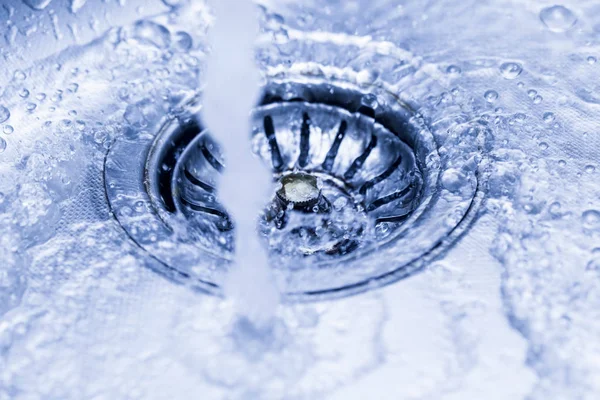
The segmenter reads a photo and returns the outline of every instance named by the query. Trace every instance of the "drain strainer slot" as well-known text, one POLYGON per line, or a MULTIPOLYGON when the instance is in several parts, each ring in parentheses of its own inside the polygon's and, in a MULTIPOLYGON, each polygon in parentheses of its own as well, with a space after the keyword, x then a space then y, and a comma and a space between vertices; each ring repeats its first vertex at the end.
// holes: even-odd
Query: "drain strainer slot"
MULTIPOLYGON (((384 90, 373 88, 366 92, 350 85, 321 82, 272 82, 266 87, 263 101, 252 114, 252 148, 271 170, 277 188, 265 208, 258 230, 267 247, 276 277, 290 299, 304 299, 315 295, 319 297, 363 290, 374 282, 384 283, 409 274, 447 244, 474 211, 479 199, 477 171, 462 181, 468 188, 461 190, 461 197, 444 190, 437 184, 444 167, 432 136, 419 118, 394 96, 384 90)), ((232 256, 235 225, 218 199, 218 182, 227 162, 217 143, 197 120, 199 105, 193 102, 186 106, 187 113, 165 122, 154 139, 118 139, 108 152, 105 169, 107 196, 116 219, 135 242, 148 253, 151 266, 189 284, 218 293, 232 256)))

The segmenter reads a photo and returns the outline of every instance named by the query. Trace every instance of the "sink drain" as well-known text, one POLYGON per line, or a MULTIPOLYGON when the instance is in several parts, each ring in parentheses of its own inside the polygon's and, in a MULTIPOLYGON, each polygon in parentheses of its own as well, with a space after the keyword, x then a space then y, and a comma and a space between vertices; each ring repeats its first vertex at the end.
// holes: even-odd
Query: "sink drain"
MULTIPOLYGON (((275 274, 290 299, 317 295, 324 296, 363 290, 374 282, 384 283, 410 274, 457 234, 478 201, 478 174, 454 182, 453 191, 443 190, 438 182, 445 171, 433 138, 423 123, 407 106, 385 90, 374 88, 364 91, 344 82, 270 82, 260 105, 252 113, 252 144, 254 152, 271 170, 277 188, 265 207, 258 229, 267 247, 275 274)), ((218 199, 218 180, 226 165, 226 158, 215 141, 197 119, 199 104, 192 101, 180 117, 165 121, 155 137, 124 137, 116 141, 108 152, 105 165, 106 192, 114 215, 129 236, 148 253, 151 266, 179 280, 218 293, 232 256, 235 225, 218 199)))
MULTIPOLYGON (((421 185, 421 175, 411 148, 398 137, 369 117, 359 112, 352 113, 339 107, 302 101, 280 102, 259 106, 253 115, 253 142, 256 153, 271 169, 279 188, 266 208, 261 227, 272 257, 279 255, 278 264, 300 256, 315 256, 312 262, 345 255, 379 242, 382 230, 377 227, 383 222, 400 222, 405 220, 418 202, 421 185)), ((203 130, 182 153, 173 173, 170 192, 156 188, 165 204, 173 202, 177 211, 186 216, 189 227, 200 238, 220 232, 214 246, 230 251, 232 244, 230 230, 234 227, 225 210, 218 202, 216 195, 218 176, 223 169, 224 162, 218 144, 203 130)))

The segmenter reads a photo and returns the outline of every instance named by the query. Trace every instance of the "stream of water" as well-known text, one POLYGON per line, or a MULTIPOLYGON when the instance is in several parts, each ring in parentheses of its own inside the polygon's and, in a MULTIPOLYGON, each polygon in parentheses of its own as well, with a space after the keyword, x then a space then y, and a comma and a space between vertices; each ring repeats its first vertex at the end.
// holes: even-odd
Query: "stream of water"
POLYGON ((273 317, 279 301, 279 295, 270 271, 268 257, 257 233, 257 216, 261 215, 271 191, 271 176, 263 164, 252 154, 249 136, 251 129, 249 118, 259 96, 259 73, 254 60, 255 44, 258 32, 258 16, 254 5, 251 1, 218 0, 213 3, 216 21, 211 33, 211 53, 208 60, 203 115, 209 129, 220 142, 227 159, 225 173, 219 181, 219 196, 235 223, 235 261, 225 284, 225 292, 234 302, 241 315, 259 326, 267 325, 273 317))

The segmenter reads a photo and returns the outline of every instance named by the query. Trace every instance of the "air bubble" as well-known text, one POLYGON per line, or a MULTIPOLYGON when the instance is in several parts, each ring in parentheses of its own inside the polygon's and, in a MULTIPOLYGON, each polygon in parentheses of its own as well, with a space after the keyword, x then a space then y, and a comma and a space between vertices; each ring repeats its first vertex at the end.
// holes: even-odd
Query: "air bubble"
POLYGON ((175 33, 174 47, 179 51, 185 52, 191 49, 193 42, 192 37, 187 33, 182 31, 175 33))
POLYGON ((124 115, 125 120, 132 126, 138 128, 146 126, 147 122, 142 112, 137 105, 129 105, 126 109, 124 115))
POLYGON ((582 213, 582 224, 585 229, 595 231, 600 231, 600 211, 594 210, 588 210, 582 213))
POLYGON ((23 71, 19 70, 16 70, 13 76, 14 76, 14 79, 18 81, 22 81, 26 80, 26 75, 23 71))
POLYGON ((376 71, 370 70, 361 70, 356 76, 356 82, 360 85, 367 85, 371 84, 378 78, 378 74, 376 71))
POLYGON ((484 95, 485 98, 488 103, 492 103, 496 101, 497 100, 499 96, 497 92, 493 90, 488 90, 484 95))
POLYGON ((339 197, 334 201, 333 206, 336 211, 340 211, 345 207, 346 207, 348 203, 348 199, 344 197, 339 197))
POLYGON ((515 79, 520 75, 522 71, 522 67, 520 64, 513 62, 505 62, 507 63, 503 63, 500 67, 500 71, 502 75, 505 79, 511 80, 515 79))
POLYGON ((544 122, 549 123, 553 122, 555 118, 554 114, 551 112, 547 112, 543 114, 543 118, 544 122))
POLYGON ((142 43, 152 45, 160 49, 163 49, 169 47, 171 40, 170 32, 167 28, 159 24, 149 21, 140 21, 135 24, 134 31, 134 37, 142 43))
POLYGON ((377 97, 373 94, 368 94, 364 96, 363 96, 361 100, 361 105, 368 107, 374 110, 378 109, 378 101, 377 97))
POLYGON ((457 75, 461 74, 461 68, 455 65, 451 65, 447 67, 446 72, 451 75, 457 75))
POLYGON ((14 130, 13 126, 9 125, 5 125, 3 129, 3 132, 8 135, 13 133, 14 131, 14 130))
POLYGON ((46 8, 51 2, 53 0, 23 0, 24 3, 31 8, 35 10, 42 10, 46 8))
POLYGON ((466 175, 462 171, 455 169, 447 169, 443 174, 441 180, 441 184, 443 188, 454 194, 455 194, 467 197, 471 194, 472 190, 470 183, 466 175))
POLYGON ((548 210, 551 215, 555 217, 559 217, 563 215, 561 211, 562 206, 561 206, 560 202, 553 202, 549 207, 549 209, 548 210))
POLYGON ((87 0, 72 0, 70 9, 71 13, 75 14, 76 13, 86 4, 87 0))
POLYGON ((571 10, 561 5, 557 5, 545 8, 540 13, 540 19, 547 29, 553 32, 563 32, 567 31, 573 27, 577 21, 577 18, 571 10))
POLYGON ((526 119, 527 118, 525 114, 523 113, 518 113, 514 115, 514 121, 516 122, 523 123, 526 119))
POLYGON ((10 111, 5 107, 0 105, 0 123, 2 123, 9 119, 11 114, 10 115, 10 111))
POLYGON ((586 266, 586 270, 588 271, 592 271, 597 272, 595 271, 600 271, 600 259, 596 258, 591 259, 586 266))

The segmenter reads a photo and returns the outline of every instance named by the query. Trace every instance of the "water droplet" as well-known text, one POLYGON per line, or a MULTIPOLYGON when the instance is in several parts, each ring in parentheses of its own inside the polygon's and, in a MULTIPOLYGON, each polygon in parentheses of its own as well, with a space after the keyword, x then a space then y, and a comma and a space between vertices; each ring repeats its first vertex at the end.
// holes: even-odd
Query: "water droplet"
POLYGON ((87 0, 72 0, 71 3, 70 11, 75 14, 76 13, 86 4, 87 0))
POLYGON ((2 138, 0 138, 0 153, 4 152, 7 146, 7 145, 6 141, 2 138))
POLYGON ((517 87, 521 89, 525 87, 523 86, 525 86, 523 82, 518 82, 517 85, 517 87))
POLYGON ((14 128, 10 125, 7 125, 3 127, 3 132, 8 135, 13 133, 14 132, 14 128))
POLYGON ((377 224, 375 228, 381 236, 385 234, 390 230, 389 223, 385 222, 381 222, 377 224))
POLYGON ((133 33, 135 38, 141 42, 147 44, 152 45, 158 48, 163 49, 169 47, 171 40, 170 32, 167 28, 159 24, 149 21, 140 21, 135 24, 133 33))
POLYGON ((344 197, 339 197, 334 201, 333 206, 336 211, 339 211, 346 207, 348 203, 348 200, 344 197))
POLYGON ((582 224, 585 229, 590 230, 600 230, 600 211, 594 210, 586 210, 582 215, 582 224))
POLYGON ((520 64, 513 62, 506 62, 500 65, 500 71, 502 75, 505 79, 506 79, 510 80, 515 79, 520 75, 522 71, 522 67, 520 64))
POLYGON ((361 70, 356 76, 356 82, 360 85, 369 85, 373 83, 377 79, 379 74, 376 71, 372 70, 361 70))
POLYGON ((497 92, 493 90, 487 90, 489 91, 485 92, 484 96, 487 102, 491 103, 495 102, 498 98, 499 96, 497 92))
POLYGON ((442 187, 447 190, 455 194, 467 196, 471 193, 472 189, 468 178, 463 172, 457 169, 452 168, 447 170, 442 174, 441 183, 442 187))
POLYGON ((537 91, 533 89, 531 89, 527 91, 527 93, 530 98, 534 98, 537 94, 537 91))
POLYGON ((26 108, 28 111, 33 112, 37 107, 38 106, 34 103, 30 102, 31 103, 27 103, 26 108))
POLYGON ((560 202, 554 202, 550 205, 549 209, 549 213, 553 216, 555 217, 559 217, 562 215, 561 210, 561 206, 560 202))
POLYGON ((99 144, 103 144, 108 138, 108 133, 102 130, 97 130, 99 131, 94 132, 93 139, 95 143, 99 144))
POLYGON ((53 0, 23 0, 24 3, 31 8, 35 10, 42 10, 46 8, 51 2, 53 0))
POLYGON ((600 96, 596 92, 591 90, 587 88, 576 88, 575 93, 579 98, 588 103, 593 104, 600 104, 600 96))
POLYGON ((2 123, 9 119, 11 114, 10 115, 10 111, 5 107, 0 105, 0 123, 2 123))
POLYGON ((586 165, 585 168, 585 172, 587 173, 591 173, 595 172, 596 169, 595 166, 591 165, 586 165))
POLYGON ((562 167, 566 166, 566 161, 564 160, 559 160, 558 163, 559 166, 562 167))
POLYGON ((540 19, 545 26, 552 32, 564 32, 572 28, 577 21, 577 18, 571 10, 561 5, 557 5, 545 8, 540 13, 540 19))
POLYGON ((446 72, 451 75, 460 75, 461 71, 460 67, 459 67, 455 65, 451 65, 447 67, 446 72))
POLYGON ((18 81, 22 81, 26 80, 27 76, 26 75, 23 71, 19 70, 16 70, 13 75, 14 79, 18 81))
POLYGON ((541 142, 539 145, 540 149, 545 150, 547 150, 549 146, 546 142, 541 142))
POLYGON ((587 265, 586 266, 586 270, 591 271, 600 271, 600 259, 597 257, 589 261, 587 265))
POLYGON ((376 95, 372 94, 367 94, 361 98, 361 105, 368 107, 374 110, 375 110, 379 107, 379 103, 376 95))
POLYGON ((192 38, 188 33, 181 31, 180 31, 175 34, 174 48, 178 50, 184 52, 188 51, 192 46, 193 42, 192 38))
POLYGON ((551 112, 547 112, 543 114, 543 118, 544 122, 549 123, 553 122, 555 118, 554 114, 551 112))
POLYGON ((124 115, 125 120, 132 126, 137 128, 142 127, 147 125, 147 122, 141 110, 135 105, 129 105, 126 109, 124 115))
POLYGON ((533 103, 535 104, 539 104, 543 101, 543 97, 540 95, 536 95, 533 99, 533 103))
POLYGON ((134 203, 134 208, 136 212, 140 213, 144 211, 145 209, 145 204, 143 201, 139 200, 134 203))
POLYGON ((596 57, 592 56, 588 56, 587 58, 587 62, 592 65, 593 63, 594 65, 597 61, 596 57))

